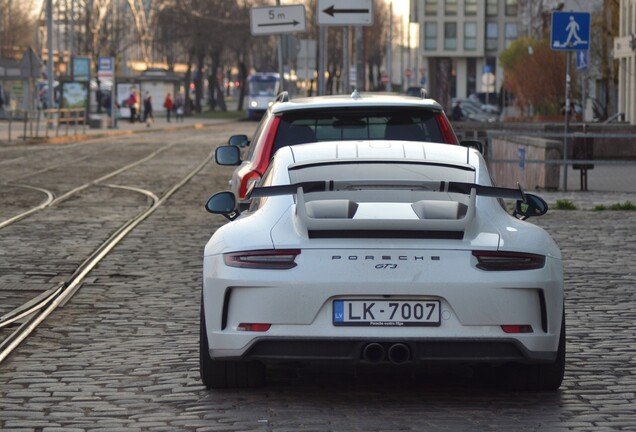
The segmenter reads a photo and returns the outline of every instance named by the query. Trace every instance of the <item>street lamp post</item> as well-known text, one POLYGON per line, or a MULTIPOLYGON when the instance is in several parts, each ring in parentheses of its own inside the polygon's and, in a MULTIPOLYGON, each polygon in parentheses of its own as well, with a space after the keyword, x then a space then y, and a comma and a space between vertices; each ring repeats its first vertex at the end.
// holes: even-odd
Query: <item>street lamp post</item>
POLYGON ((50 110, 54 105, 54 93, 53 61, 53 30, 52 21, 53 7, 52 0, 47 0, 47 49, 48 53, 47 60, 47 75, 48 83, 47 102, 47 106, 50 110))

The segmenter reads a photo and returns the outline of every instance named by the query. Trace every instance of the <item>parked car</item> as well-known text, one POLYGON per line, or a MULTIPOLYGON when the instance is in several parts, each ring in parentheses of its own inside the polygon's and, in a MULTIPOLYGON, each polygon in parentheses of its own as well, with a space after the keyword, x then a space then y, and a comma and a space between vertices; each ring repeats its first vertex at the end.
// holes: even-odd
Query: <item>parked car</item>
POLYGON ((277 150, 283 147, 314 142, 337 140, 408 140, 455 144, 459 142, 441 106, 432 99, 415 98, 403 95, 377 93, 361 94, 354 92, 351 96, 345 95, 289 99, 285 93, 281 94, 264 115, 251 141, 244 135, 231 136, 228 144, 240 147, 249 147, 245 159, 238 162, 239 166, 234 170, 230 184, 231 188, 240 200, 244 200, 249 186, 259 180, 265 171, 271 158, 277 150))
MULTIPOLYGON (((492 185, 483 156, 476 150, 455 145, 389 140, 360 140, 317 143, 279 148, 257 186, 250 191, 251 207, 242 213, 232 191, 215 193, 206 204, 207 210, 231 220, 214 233, 204 249, 200 326, 200 371, 203 384, 208 388, 249 387, 265 384, 268 365, 285 363, 314 364, 342 364, 357 367, 411 369, 414 373, 430 364, 492 365, 499 381, 514 389, 555 390, 562 383, 565 361, 565 335, 563 273, 561 251, 546 231, 521 219, 546 213, 548 205, 538 196, 492 185), (500 204, 499 199, 517 200, 512 216, 500 204)), ((219 147, 222 159, 238 158, 238 148, 219 147)))
POLYGON ((498 121, 498 114, 492 111, 492 109, 486 109, 487 106, 469 98, 454 98, 452 101, 453 107, 459 101, 466 120, 471 121, 486 122, 490 123, 498 121))

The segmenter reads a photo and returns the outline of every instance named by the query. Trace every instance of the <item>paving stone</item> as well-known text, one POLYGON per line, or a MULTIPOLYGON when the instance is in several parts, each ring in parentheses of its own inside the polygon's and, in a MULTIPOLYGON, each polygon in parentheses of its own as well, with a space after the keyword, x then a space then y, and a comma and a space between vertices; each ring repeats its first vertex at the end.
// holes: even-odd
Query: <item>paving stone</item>
MULTIPOLYGON (((539 193, 553 203, 558 199, 571 199, 582 211, 551 210, 545 217, 529 220, 549 230, 564 251, 568 337, 566 377, 559 392, 517 393, 492 390, 461 376, 436 377, 426 376, 407 379, 328 373, 273 374, 264 389, 205 391, 198 377, 198 325, 201 255, 204 243, 223 220, 202 211, 202 204, 211 193, 225 188, 231 169, 211 163, 129 236, 86 278, 72 300, 52 315, 0 367, 0 429, 43 432, 72 431, 338 431, 538 431, 636 431, 636 273, 634 269, 636 212, 590 212, 597 203, 636 202, 636 193, 539 193)), ((24 285, 25 296, 65 279, 93 249, 131 215, 148 206, 146 197, 97 185, 47 211, 0 231, 0 315, 4 310, 3 297, 24 285)), ((191 139, 163 152, 163 157, 108 180, 112 183, 147 188, 160 195, 233 133, 253 131, 255 124, 239 124, 223 129, 188 133, 188 137, 173 134, 78 145, 67 151, 43 149, 34 165, 46 163, 46 153, 58 163, 81 156, 87 162, 74 172, 58 169, 32 179, 34 185, 49 186, 59 194, 81 183, 87 175, 103 175, 170 142, 191 139)), ((11 210, 40 199, 36 193, 22 197, 16 189, 11 210)), ((0 180, 20 175, 28 167, 3 165, 0 180)))

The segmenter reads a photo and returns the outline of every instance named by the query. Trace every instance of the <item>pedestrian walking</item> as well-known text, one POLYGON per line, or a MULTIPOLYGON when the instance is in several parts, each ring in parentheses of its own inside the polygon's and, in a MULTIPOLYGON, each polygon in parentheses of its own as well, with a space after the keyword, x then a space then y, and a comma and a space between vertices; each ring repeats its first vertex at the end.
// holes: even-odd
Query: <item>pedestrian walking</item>
POLYGON ((146 124, 149 128, 154 121, 152 102, 152 97, 147 91, 144 101, 144 121, 146 124))
POLYGON ((176 96, 174 104, 176 116, 175 114, 176 123, 180 121, 183 122, 184 120, 184 102, 183 95, 180 93, 176 96))
POLYGON ((136 91, 133 87, 130 94, 128 99, 127 104, 130 110, 130 123, 134 123, 137 118, 137 114, 138 98, 136 92, 136 91))
POLYGON ((457 101, 452 110, 451 118, 455 121, 460 121, 464 120, 465 117, 463 111, 461 107, 461 102, 457 101))
POLYGON ((103 95, 102 94, 101 101, 102 107, 106 109, 109 120, 109 122, 112 115, 111 104, 111 92, 108 92, 103 95))
POLYGON ((171 114, 174 108, 174 105, 171 97, 171 93, 167 93, 164 102, 163 107, 165 108, 166 114, 167 122, 171 122, 171 114))

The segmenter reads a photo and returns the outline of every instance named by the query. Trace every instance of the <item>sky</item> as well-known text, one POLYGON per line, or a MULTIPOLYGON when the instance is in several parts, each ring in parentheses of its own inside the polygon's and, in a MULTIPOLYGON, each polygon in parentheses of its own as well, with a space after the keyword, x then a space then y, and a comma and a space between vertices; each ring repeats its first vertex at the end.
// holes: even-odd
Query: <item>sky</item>
MULTIPOLYGON (((393 6, 393 13, 396 15, 408 16, 409 12, 409 0, 392 0, 393 6)), ((391 0, 384 0, 388 3, 391 3, 391 0)))

